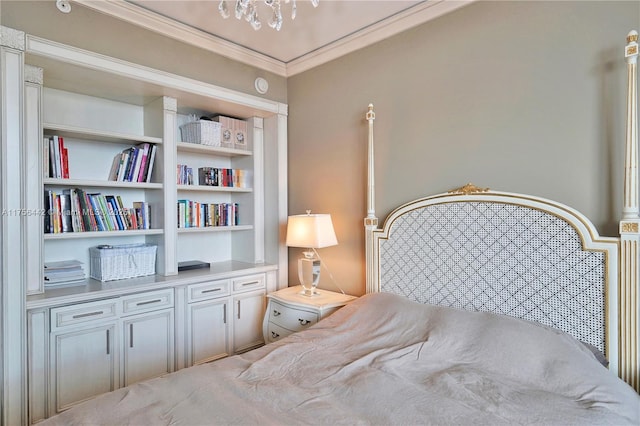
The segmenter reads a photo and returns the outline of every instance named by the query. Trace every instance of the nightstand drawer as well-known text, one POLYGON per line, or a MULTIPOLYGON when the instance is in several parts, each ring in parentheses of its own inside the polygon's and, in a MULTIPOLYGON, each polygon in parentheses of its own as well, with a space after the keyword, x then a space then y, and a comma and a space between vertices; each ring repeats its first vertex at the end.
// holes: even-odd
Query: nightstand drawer
POLYGON ((267 343, 274 342, 283 338, 287 336, 293 332, 275 324, 271 322, 268 325, 267 335, 266 337, 267 343))
POLYGON ((318 322, 318 317, 317 313, 303 310, 287 306, 279 303, 278 301, 272 300, 269 306, 269 321, 273 323, 289 330, 296 331, 302 330, 318 322))

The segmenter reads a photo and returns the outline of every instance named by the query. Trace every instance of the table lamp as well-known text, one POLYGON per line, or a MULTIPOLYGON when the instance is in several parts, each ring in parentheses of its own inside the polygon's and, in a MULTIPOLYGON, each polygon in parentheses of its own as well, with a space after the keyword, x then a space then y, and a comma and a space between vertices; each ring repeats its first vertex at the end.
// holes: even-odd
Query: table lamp
POLYGON ((320 276, 321 262, 315 249, 320 248, 337 245, 337 240, 329 214, 312 214, 308 209, 306 214, 289 216, 288 219, 286 245, 290 247, 301 247, 307 249, 303 252, 304 256, 298 260, 298 274, 300 282, 304 290, 301 294, 308 296, 313 296, 319 294, 316 289, 320 276))

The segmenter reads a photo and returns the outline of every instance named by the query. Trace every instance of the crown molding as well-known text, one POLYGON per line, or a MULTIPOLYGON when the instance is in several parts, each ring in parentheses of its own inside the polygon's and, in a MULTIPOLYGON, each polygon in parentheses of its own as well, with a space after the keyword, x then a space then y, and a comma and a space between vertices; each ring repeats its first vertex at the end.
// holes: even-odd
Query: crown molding
POLYGON ((178 40, 249 65, 268 71, 281 76, 286 76, 286 64, 280 61, 230 42, 205 32, 188 26, 121 0, 98 1, 92 0, 74 0, 74 3, 80 4, 86 7, 146 29, 178 40))
POLYGON ((287 77, 303 72, 375 43, 432 20, 474 2, 475 0, 433 0, 423 2, 348 36, 287 63, 287 77))
POLYGON ((78 4, 124 21, 212 52, 251 66, 285 77, 293 76, 330 61, 434 19, 478 0, 427 0, 408 9, 287 63, 283 62, 230 42, 216 36, 180 23, 122 0, 97 1, 93 0, 73 0, 78 4))

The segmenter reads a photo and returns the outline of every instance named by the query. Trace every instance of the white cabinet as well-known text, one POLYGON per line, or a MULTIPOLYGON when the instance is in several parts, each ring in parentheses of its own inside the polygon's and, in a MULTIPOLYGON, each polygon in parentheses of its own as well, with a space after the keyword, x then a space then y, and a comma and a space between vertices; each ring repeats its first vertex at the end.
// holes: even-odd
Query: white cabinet
POLYGON ((264 313, 265 297, 266 292, 265 287, 265 278, 264 275, 251 276, 240 279, 234 281, 234 290, 245 292, 239 293, 233 297, 233 341, 234 343, 233 352, 238 353, 243 352, 264 344, 264 340, 262 335, 261 326, 264 313))
POLYGON ((50 365, 49 413, 53 414, 64 410, 77 403, 103 393, 146 379, 174 371, 174 324, 173 289, 162 289, 116 298, 76 304, 50 309, 51 334, 50 339, 50 365))
POLYGON ((122 318, 123 336, 123 382, 124 386, 174 371, 174 323, 173 292, 172 288, 154 292, 149 292, 122 298, 123 312, 130 314, 122 318))
POLYGON ((120 387, 117 370, 120 356, 119 349, 117 303, 115 299, 105 301, 93 302, 59 308, 51 309, 50 366, 50 413, 60 412, 79 402, 120 387))
POLYGON ((230 315, 229 304, 230 284, 229 280, 216 281, 193 284, 188 286, 187 323, 187 366, 208 362, 229 355, 229 319, 230 315))

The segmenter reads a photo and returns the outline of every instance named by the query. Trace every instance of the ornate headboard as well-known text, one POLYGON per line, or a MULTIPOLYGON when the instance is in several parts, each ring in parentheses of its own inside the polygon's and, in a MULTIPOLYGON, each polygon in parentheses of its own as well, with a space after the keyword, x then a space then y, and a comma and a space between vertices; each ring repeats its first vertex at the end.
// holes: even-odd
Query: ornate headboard
POLYGON ((638 53, 637 32, 632 31, 627 38, 628 90, 623 217, 620 223, 620 238, 601 237, 592 223, 581 213, 563 204, 533 196, 492 191, 469 184, 453 191, 412 201, 394 209, 380 229, 375 214, 373 123, 376 115, 371 104, 366 114, 369 127, 367 211, 365 222, 366 254, 366 293, 381 291, 403 295, 415 301, 478 311, 488 311, 534 321, 562 330, 604 351, 610 362, 610 369, 638 391, 640 387, 640 222, 638 199, 638 159, 636 65, 638 53))
POLYGON ((578 339, 597 347, 614 360, 610 368, 617 371, 617 293, 618 239, 599 236, 595 228, 583 215, 561 204, 535 197, 489 191, 468 185, 450 192, 413 201, 394 210, 386 219, 383 227, 372 232, 373 275, 368 292, 381 291, 402 295, 419 302, 475 311, 486 311, 530 320, 568 332, 578 339))

